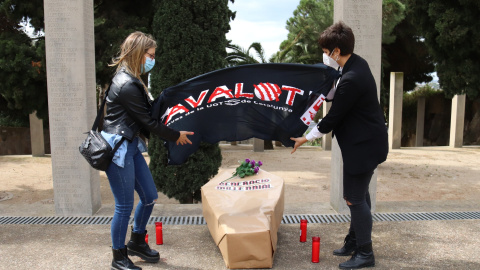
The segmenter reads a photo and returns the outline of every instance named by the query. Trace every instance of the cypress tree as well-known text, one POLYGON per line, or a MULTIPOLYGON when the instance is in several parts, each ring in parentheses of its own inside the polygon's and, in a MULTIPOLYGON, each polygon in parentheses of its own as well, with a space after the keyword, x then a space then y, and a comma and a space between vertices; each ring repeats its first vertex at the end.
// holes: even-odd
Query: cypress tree
MULTIPOLYGON (((157 0, 154 5, 156 9, 152 27, 158 46, 156 50, 156 66, 152 71, 151 76, 152 94, 157 97, 163 89, 177 84, 188 79, 226 66, 226 52, 227 40, 225 35, 230 29, 229 23, 235 14, 228 9, 228 0, 176 1, 163 1, 157 0)), ((174 197, 182 203, 190 203, 201 199, 200 188, 212 177, 218 173, 222 158, 218 144, 201 143, 200 148, 181 166, 167 166, 167 152, 161 139, 152 135, 149 142, 150 168, 158 189, 169 197, 174 197)))
POLYGON ((476 75, 480 73, 480 53, 478 49, 480 45, 480 22, 478 18, 480 7, 480 2, 477 0, 464 0, 460 1, 452 0, 433 0, 429 1, 407 0, 406 2, 412 12, 413 24, 418 27, 431 56, 434 62, 440 85, 446 96, 450 98, 455 95, 466 94, 470 99, 480 97, 480 76, 476 75))
POLYGON ((38 8, 38 6, 43 6, 43 2, 39 0, 33 0, 26 3, 16 0, 5 0, 0 2, 0 120, 3 124, 20 123, 21 126, 28 126, 28 115, 35 111, 38 117, 48 123, 47 91, 47 87, 45 63, 45 45, 44 38, 41 36, 34 38, 29 37, 22 29, 19 23, 25 23, 29 20, 37 35, 43 26, 43 8, 38 8), (3 118, 11 120, 5 122, 1 121, 3 118))
POLYGON ((96 74, 96 80, 97 84, 104 88, 111 82, 115 69, 107 65, 112 62, 112 58, 117 55, 120 50, 120 46, 124 39, 131 33, 135 31, 141 31, 145 33, 151 33, 151 27, 153 19, 153 0, 143 0, 140 5, 137 1, 130 1, 126 0, 118 1, 94 0, 95 32, 95 52, 96 74))

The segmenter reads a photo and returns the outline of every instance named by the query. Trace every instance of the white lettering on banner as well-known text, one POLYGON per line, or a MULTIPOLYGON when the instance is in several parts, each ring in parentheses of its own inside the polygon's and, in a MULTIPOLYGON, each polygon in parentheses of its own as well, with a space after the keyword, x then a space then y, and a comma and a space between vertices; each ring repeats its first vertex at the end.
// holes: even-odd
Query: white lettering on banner
MULTIPOLYGON (((163 115, 167 115, 167 111, 168 113, 168 115, 166 119, 165 124, 167 124, 174 115, 181 113, 186 113, 190 111, 184 106, 180 104, 178 104, 172 108, 168 108, 166 113, 163 115)), ((178 118, 174 120, 178 120, 180 118, 178 118)))
POLYGON ((217 190, 228 191, 248 191, 259 190, 270 189, 274 187, 271 183, 271 179, 267 178, 265 179, 258 179, 245 181, 235 182, 223 182, 219 183, 216 187, 217 190))
POLYGON ((304 93, 304 91, 300 89, 294 87, 283 85, 282 88, 282 90, 288 91, 288 95, 287 97, 286 104, 290 106, 293 106, 295 95, 298 94, 303 95, 304 93))
MULTIPOLYGON (((253 85, 254 93, 244 93, 244 83, 235 83, 235 91, 233 91, 225 85, 216 87, 210 95, 206 105, 207 108, 224 104, 232 106, 241 103, 250 103, 250 100, 256 97, 261 101, 276 102, 280 101, 279 97, 282 95, 283 91, 287 91, 287 95, 285 105, 293 106, 297 95, 304 96, 305 91, 295 87, 284 85, 280 88, 277 84, 269 83, 260 83, 257 85, 253 85), (214 103, 219 98, 223 98, 225 101, 214 103)), ((175 115, 182 114, 188 114, 189 110, 186 106, 180 103, 172 107, 169 107, 161 117, 162 121, 167 125, 171 124, 175 115)), ((184 100, 188 105, 194 109, 201 110, 205 106, 201 106, 209 91, 209 89, 202 91, 196 100, 192 95, 184 100)), ((278 105, 260 103, 254 100, 254 104, 265 106, 271 108, 288 112, 292 112, 292 110, 278 105)))
POLYGON ((254 91, 256 97, 264 101, 272 101, 274 100, 278 102, 279 101, 279 97, 281 94, 281 89, 277 86, 279 85, 268 83, 261 83, 258 85, 254 85, 255 89, 254 91))
POLYGON ((305 125, 309 126, 313 120, 313 119, 320 108, 325 99, 325 97, 322 93, 317 99, 303 115, 302 115, 301 119, 302 121, 305 125))
POLYGON ((254 95, 250 93, 243 93, 243 83, 237 83, 235 89, 235 98, 237 98, 244 97, 249 99, 253 99, 254 95))
POLYGON ((276 110, 281 110, 286 111, 291 113, 292 111, 293 113, 293 110, 288 108, 280 107, 270 104, 260 103, 256 101, 254 101, 254 105, 255 104, 263 106, 270 108, 272 108, 276 110))
POLYGON ((208 89, 203 91, 202 91, 198 99, 196 100, 191 96, 185 100, 192 108, 196 108, 203 103, 203 99, 204 100, 206 95, 209 90, 208 89))
POLYGON ((222 97, 229 99, 227 98, 234 98, 234 97, 231 92, 233 90, 229 89, 228 88, 228 87, 224 85, 224 86, 217 87, 211 95, 208 101, 208 103, 214 102, 217 98, 222 97))

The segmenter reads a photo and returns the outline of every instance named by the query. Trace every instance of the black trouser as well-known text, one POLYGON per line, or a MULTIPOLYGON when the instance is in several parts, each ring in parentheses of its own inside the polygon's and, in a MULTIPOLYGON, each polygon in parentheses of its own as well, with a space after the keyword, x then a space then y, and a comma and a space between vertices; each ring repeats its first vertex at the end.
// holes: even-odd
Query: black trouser
POLYGON ((368 190, 370 181, 373 174, 374 170, 365 173, 352 175, 352 174, 347 173, 344 168, 343 173, 343 189, 344 199, 350 203, 346 203, 350 209, 351 218, 350 231, 354 231, 356 236, 357 246, 360 246, 371 243, 372 224, 371 205, 370 195, 368 190))

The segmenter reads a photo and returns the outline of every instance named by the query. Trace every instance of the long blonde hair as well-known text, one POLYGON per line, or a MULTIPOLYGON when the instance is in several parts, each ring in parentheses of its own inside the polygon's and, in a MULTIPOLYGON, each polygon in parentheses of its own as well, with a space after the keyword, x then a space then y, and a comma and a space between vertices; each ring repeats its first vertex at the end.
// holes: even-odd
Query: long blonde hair
POLYGON ((157 46, 156 42, 151 35, 148 35, 138 31, 137 31, 130 34, 124 41, 121 45, 119 55, 112 60, 112 64, 109 64, 109 66, 117 66, 116 72, 123 68, 129 73, 141 81, 145 88, 148 94, 148 89, 147 87, 140 77, 141 73, 141 69, 145 57, 145 53, 151 48, 156 48, 157 46))

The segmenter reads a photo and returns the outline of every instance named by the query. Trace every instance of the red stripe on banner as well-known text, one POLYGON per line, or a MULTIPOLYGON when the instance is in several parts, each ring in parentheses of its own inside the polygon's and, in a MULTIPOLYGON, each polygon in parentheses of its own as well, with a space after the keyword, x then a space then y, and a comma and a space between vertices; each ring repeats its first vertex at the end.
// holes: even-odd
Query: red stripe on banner
POLYGON ((276 84, 273 84, 269 83, 270 86, 274 89, 275 97, 276 101, 279 101, 279 96, 281 95, 281 91, 280 87, 276 84))
POLYGON ((246 98, 252 99, 254 96, 254 94, 252 93, 243 93, 243 83, 237 83, 235 87, 235 98, 245 97, 246 98))
POLYGON ((184 100, 188 103, 190 103, 188 104, 194 108, 197 108, 203 101, 208 91, 209 90, 204 90, 200 95, 196 102, 192 96, 184 100))
POLYGON ((303 91, 299 89, 294 87, 287 86, 283 86, 282 89, 288 91, 289 91, 287 103, 291 106, 293 105, 293 101, 295 97, 296 93, 300 93, 303 91))
POLYGON ((268 96, 268 101, 270 101, 274 99, 273 94, 272 96, 272 92, 269 88, 265 83, 261 83, 260 85, 261 85, 267 94, 268 96))
POLYGON ((272 100, 277 97, 276 96, 275 90, 270 83, 266 82, 268 83, 264 83, 264 87, 265 87, 267 92, 269 93, 269 97, 271 101, 272 100))
POLYGON ((260 93, 261 99, 261 100, 265 100, 265 95, 264 95, 262 90, 256 85, 254 84, 255 89, 260 93))
POLYGON ((225 86, 219 86, 221 87, 217 87, 211 95, 208 101, 208 103, 210 103, 219 97, 233 98, 234 97, 232 94, 230 89, 229 89, 225 86))
POLYGON ((186 113, 190 111, 187 108, 180 104, 179 104, 175 106, 170 110, 170 111, 166 119, 165 124, 165 125, 170 121, 171 117, 179 113, 186 113))

